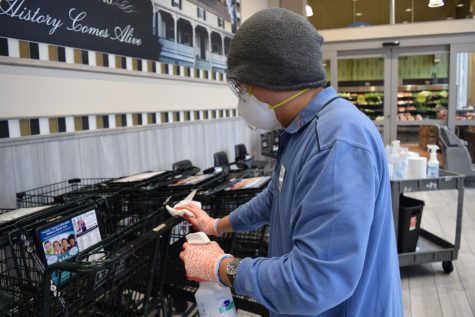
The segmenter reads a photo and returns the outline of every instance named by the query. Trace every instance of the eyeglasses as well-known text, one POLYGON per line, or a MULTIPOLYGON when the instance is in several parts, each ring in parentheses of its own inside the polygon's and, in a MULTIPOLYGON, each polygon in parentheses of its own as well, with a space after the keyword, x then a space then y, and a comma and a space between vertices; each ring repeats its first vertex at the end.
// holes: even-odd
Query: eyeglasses
POLYGON ((244 94, 249 93, 250 89, 251 86, 246 84, 241 83, 238 81, 234 79, 231 79, 227 81, 227 83, 232 92, 239 98, 243 96, 244 94))

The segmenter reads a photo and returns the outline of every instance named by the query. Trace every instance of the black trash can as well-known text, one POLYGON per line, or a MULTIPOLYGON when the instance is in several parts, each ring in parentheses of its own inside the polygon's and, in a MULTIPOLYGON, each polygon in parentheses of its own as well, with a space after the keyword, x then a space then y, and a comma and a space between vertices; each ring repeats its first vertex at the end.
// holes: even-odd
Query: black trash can
POLYGON ((400 195, 399 219, 398 238, 398 253, 402 253, 413 252, 416 250, 417 243, 419 236, 420 230, 420 226, 424 204, 424 201, 400 195))

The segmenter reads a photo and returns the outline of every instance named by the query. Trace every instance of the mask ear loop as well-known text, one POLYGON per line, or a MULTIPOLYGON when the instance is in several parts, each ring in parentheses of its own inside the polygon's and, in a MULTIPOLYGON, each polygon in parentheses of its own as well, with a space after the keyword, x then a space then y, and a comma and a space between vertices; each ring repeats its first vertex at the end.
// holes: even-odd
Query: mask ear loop
POLYGON ((309 90, 310 90, 310 88, 306 88, 292 96, 289 97, 275 105, 274 106, 270 105, 268 107, 273 110, 282 105, 286 103, 291 101, 300 96, 309 90))

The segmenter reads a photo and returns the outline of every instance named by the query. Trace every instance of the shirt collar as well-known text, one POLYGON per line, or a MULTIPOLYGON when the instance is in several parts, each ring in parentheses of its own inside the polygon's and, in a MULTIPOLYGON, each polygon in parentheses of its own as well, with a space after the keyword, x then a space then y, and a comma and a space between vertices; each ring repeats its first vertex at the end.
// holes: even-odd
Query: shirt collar
POLYGON ((331 99, 337 96, 336 90, 332 87, 328 87, 323 90, 315 96, 315 98, 309 103, 304 108, 284 131, 290 134, 292 134, 298 131, 312 120, 319 112, 326 103, 331 99))

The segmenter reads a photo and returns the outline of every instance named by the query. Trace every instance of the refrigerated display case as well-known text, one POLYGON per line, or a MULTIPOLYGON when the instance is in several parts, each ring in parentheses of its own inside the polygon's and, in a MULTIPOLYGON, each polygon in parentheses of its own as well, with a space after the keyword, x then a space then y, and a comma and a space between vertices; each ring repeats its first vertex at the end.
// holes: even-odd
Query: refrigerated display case
POLYGON ((448 98, 448 84, 437 84, 433 85, 404 85, 399 87, 397 96, 398 120, 403 121, 441 120, 447 120, 448 98))
POLYGON ((382 121, 384 118, 384 86, 354 86, 352 87, 339 87, 339 95, 353 103, 358 109, 368 116, 371 120, 378 121, 382 121))

